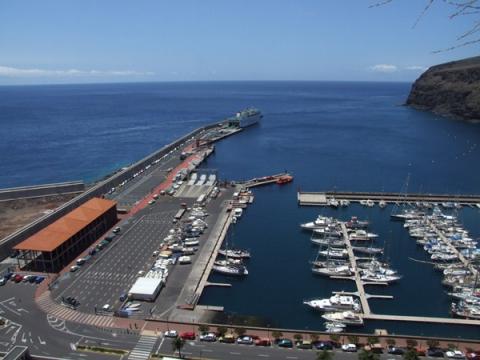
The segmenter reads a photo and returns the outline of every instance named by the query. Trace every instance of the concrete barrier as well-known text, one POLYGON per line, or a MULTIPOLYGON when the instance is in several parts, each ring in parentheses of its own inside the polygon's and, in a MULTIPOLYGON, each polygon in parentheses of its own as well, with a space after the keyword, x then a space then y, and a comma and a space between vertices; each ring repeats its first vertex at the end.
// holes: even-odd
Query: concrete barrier
POLYGON ((85 191, 85 185, 83 181, 73 181, 75 182, 70 182, 47 184, 21 187, 0 189, 0 201, 14 200, 19 199, 24 199, 58 195, 79 193, 85 191))
POLYGON ((0 241, 0 260, 6 258, 11 252, 12 247, 31 236, 43 228, 47 226, 90 199, 94 197, 100 197, 109 191, 112 187, 116 187, 125 180, 131 178, 134 174, 147 165, 158 159, 180 145, 206 131, 216 127, 225 122, 221 121, 198 128, 156 151, 128 167, 99 182, 78 196, 59 207, 55 211, 40 218, 25 226, 1 240, 0 241))

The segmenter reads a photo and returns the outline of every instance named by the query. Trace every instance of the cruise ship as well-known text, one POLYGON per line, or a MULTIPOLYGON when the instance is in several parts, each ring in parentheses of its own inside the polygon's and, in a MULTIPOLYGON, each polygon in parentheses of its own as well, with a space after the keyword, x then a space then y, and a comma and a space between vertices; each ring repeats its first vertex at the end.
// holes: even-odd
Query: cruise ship
POLYGON ((235 117, 228 119, 230 124, 233 125, 241 127, 239 128, 244 128, 255 124, 259 122, 259 121, 263 116, 259 110, 254 108, 248 108, 236 113, 235 117))

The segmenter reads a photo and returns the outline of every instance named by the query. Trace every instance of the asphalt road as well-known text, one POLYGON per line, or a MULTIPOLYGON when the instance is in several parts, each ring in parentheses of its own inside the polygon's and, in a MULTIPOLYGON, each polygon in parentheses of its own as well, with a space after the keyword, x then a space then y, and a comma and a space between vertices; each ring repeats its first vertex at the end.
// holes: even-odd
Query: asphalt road
POLYGON ((115 332, 106 332, 93 327, 66 322, 62 320, 49 317, 39 309, 34 300, 35 285, 28 283, 14 283, 9 281, 6 285, 0 288, 0 315, 8 320, 8 324, 0 329, 0 351, 7 351, 15 345, 28 346, 31 354, 61 358, 78 360, 87 358, 92 359, 111 359, 115 357, 100 354, 79 352, 74 350, 77 344, 88 342, 98 345, 128 349, 133 349, 139 339, 138 335, 115 332))

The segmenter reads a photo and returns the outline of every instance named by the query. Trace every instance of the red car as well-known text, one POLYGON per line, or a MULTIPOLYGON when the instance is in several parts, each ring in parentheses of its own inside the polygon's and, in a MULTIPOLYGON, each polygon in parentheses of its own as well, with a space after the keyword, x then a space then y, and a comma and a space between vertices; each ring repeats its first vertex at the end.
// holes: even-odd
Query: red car
POLYGON ((184 340, 195 340, 196 336, 194 332, 184 332, 180 334, 180 338, 182 338, 184 340))
POLYGON ((470 360, 476 360, 480 359, 480 349, 479 351, 467 352, 466 354, 466 358, 470 360))
POLYGON ((23 279, 23 275, 17 274, 16 274, 14 278, 14 282, 18 283, 22 281, 23 279))
POLYGON ((267 338, 259 338, 255 340, 255 345, 258 346, 271 346, 271 341, 267 338))

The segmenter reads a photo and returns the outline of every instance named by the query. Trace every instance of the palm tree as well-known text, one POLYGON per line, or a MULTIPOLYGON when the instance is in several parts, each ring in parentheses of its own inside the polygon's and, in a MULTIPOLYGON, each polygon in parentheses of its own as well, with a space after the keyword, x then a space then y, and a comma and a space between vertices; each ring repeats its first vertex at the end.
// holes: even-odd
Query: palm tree
POLYGON ((353 344, 357 344, 359 340, 359 337, 355 335, 352 335, 348 336, 348 338, 349 342, 353 344))
POLYGON ((371 351, 361 350, 358 355, 358 359, 361 360, 379 360, 379 355, 371 351))
POLYGON ((235 328, 234 331, 239 337, 243 336, 246 332, 246 329, 244 328, 235 328))
POLYGON ((198 326, 198 329, 200 333, 205 333, 209 331, 210 329, 210 327, 208 325, 202 324, 198 326))
POLYGON ((183 339, 179 337, 177 337, 173 340, 172 344, 173 352, 174 352, 178 351, 180 359, 181 357, 182 359, 181 350, 185 343, 183 339))
POLYGON ((340 340, 341 336, 338 334, 330 334, 329 337, 332 342, 338 343, 340 340))
POLYGON ((334 353, 326 350, 323 350, 317 353, 317 355, 316 360, 332 360, 334 357, 334 353))
POLYGON ((386 341, 388 345, 389 346, 391 347, 395 346, 396 342, 397 341, 393 338, 388 338, 386 341))
POLYGON ((221 337, 225 336, 226 332, 227 334, 228 328, 223 326, 219 326, 218 328, 217 326, 217 332, 220 337, 221 337))
POLYGON ((283 333, 281 331, 275 330, 273 332, 272 330, 272 334, 271 332, 273 338, 275 339, 279 339, 279 338, 283 337, 283 333))
POLYGON ((298 342, 300 342, 303 338, 303 336, 302 335, 297 333, 298 334, 294 334, 294 337, 293 335, 295 341, 298 342))
POLYGON ((403 359, 406 360, 419 360, 418 354, 417 353, 415 349, 409 348, 403 355, 403 359))
POLYGON ((418 342, 414 339, 407 339, 406 341, 407 347, 411 349, 412 348, 416 347, 418 344, 418 342))
POLYGON ((439 341, 434 339, 430 339, 426 341, 427 344, 429 348, 437 348, 439 345, 439 341))

